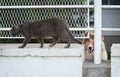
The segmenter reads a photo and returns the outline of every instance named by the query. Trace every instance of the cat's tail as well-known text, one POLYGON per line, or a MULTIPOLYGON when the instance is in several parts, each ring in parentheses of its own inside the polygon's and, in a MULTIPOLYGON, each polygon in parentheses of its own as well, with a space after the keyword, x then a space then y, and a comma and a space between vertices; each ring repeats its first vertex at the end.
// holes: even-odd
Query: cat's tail
POLYGON ((82 41, 79 40, 74 38, 74 40, 73 38, 74 42, 79 43, 77 44, 82 44, 82 41))
MULTIPOLYGON (((66 26, 66 29, 69 34, 71 38, 71 42, 75 42, 79 44, 82 44, 82 40, 75 39, 68 27, 69 26, 66 26)), ((66 21, 65 24, 65 25, 69 25, 68 24, 66 21)))
POLYGON ((71 32, 68 28, 66 28, 71 38, 71 41, 74 42, 79 43, 77 44, 82 44, 82 40, 76 39, 74 37, 71 32))

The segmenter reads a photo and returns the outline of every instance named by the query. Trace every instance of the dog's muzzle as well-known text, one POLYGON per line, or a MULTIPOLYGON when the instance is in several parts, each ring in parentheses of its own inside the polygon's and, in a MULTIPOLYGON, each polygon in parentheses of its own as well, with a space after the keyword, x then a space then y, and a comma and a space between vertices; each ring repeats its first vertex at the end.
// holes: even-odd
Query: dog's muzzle
POLYGON ((92 53, 94 50, 94 48, 90 46, 88 48, 88 53, 92 53))

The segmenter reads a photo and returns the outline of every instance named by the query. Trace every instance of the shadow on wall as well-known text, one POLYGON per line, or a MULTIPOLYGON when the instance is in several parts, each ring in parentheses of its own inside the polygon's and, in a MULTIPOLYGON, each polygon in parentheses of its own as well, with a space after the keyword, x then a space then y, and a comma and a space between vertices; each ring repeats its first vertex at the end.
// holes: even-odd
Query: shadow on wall
POLYGON ((106 48, 108 55, 108 60, 111 60, 111 47, 113 43, 120 43, 120 36, 105 36, 104 39, 106 48))
POLYGON ((110 50, 113 43, 120 43, 120 36, 105 36, 104 38, 107 51, 108 52, 112 51, 110 50))

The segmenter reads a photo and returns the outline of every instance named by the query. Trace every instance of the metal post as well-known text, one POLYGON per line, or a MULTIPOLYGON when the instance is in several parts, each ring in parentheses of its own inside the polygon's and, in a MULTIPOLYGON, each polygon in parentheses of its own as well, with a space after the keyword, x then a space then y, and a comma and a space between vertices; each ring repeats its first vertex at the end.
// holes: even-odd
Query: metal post
POLYGON ((101 34, 102 20, 102 11, 101 4, 101 0, 94 0, 94 11, 95 25, 94 23, 95 27, 95 40, 94 47, 95 45, 94 59, 94 63, 96 64, 100 64, 101 62, 101 34))

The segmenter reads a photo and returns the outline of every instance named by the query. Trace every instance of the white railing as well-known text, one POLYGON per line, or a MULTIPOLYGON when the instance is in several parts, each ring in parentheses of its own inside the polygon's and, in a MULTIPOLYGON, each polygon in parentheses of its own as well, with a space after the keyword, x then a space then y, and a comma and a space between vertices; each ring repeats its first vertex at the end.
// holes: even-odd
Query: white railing
MULTIPOLYGON (((77 32, 77 30, 80 31, 94 31, 96 29, 92 28, 68 28, 72 31, 76 30, 77 32)), ((102 31, 120 31, 120 28, 101 28, 102 31)), ((10 31, 11 28, 0 28, 0 31, 10 31)))
POLYGON ((120 8, 120 5, 102 5, 102 8, 120 8))
POLYGON ((120 28, 102 28, 102 31, 120 31, 120 28))
POLYGON ((21 5, 23 6, 0 6, 1 9, 27 9, 31 8, 29 9, 36 8, 93 8, 95 6, 91 5, 28 5, 30 6, 26 5, 21 5))
MULTIPOLYGON (((40 8, 46 9, 46 8, 50 9, 49 8, 53 9, 64 8, 70 9, 68 8, 84 8, 88 9, 87 12, 88 10, 87 15, 88 18, 87 19, 88 24, 88 28, 70 28, 70 30, 74 31, 78 30, 76 31, 86 30, 90 30, 88 29, 89 27, 89 8, 94 8, 94 5, 90 5, 89 4, 85 5, 28 5, 14 6, 0 6, 0 9, 27 9, 40 8)), ((0 31, 10 31, 10 28, 0 28, 0 31)), ((0 37, 1 38, 8 38, 6 39, 11 38, 18 38, 16 37, 0 37)), ((17 37, 20 38, 24 38, 22 37, 17 37)), ((76 38, 78 38, 77 36, 76 38)), ((88 1, 89 3, 89 0, 88 1)), ((80 36, 80 38, 81 38, 81 37, 80 36)), ((84 38, 84 37, 83 36, 83 38, 84 38)))

